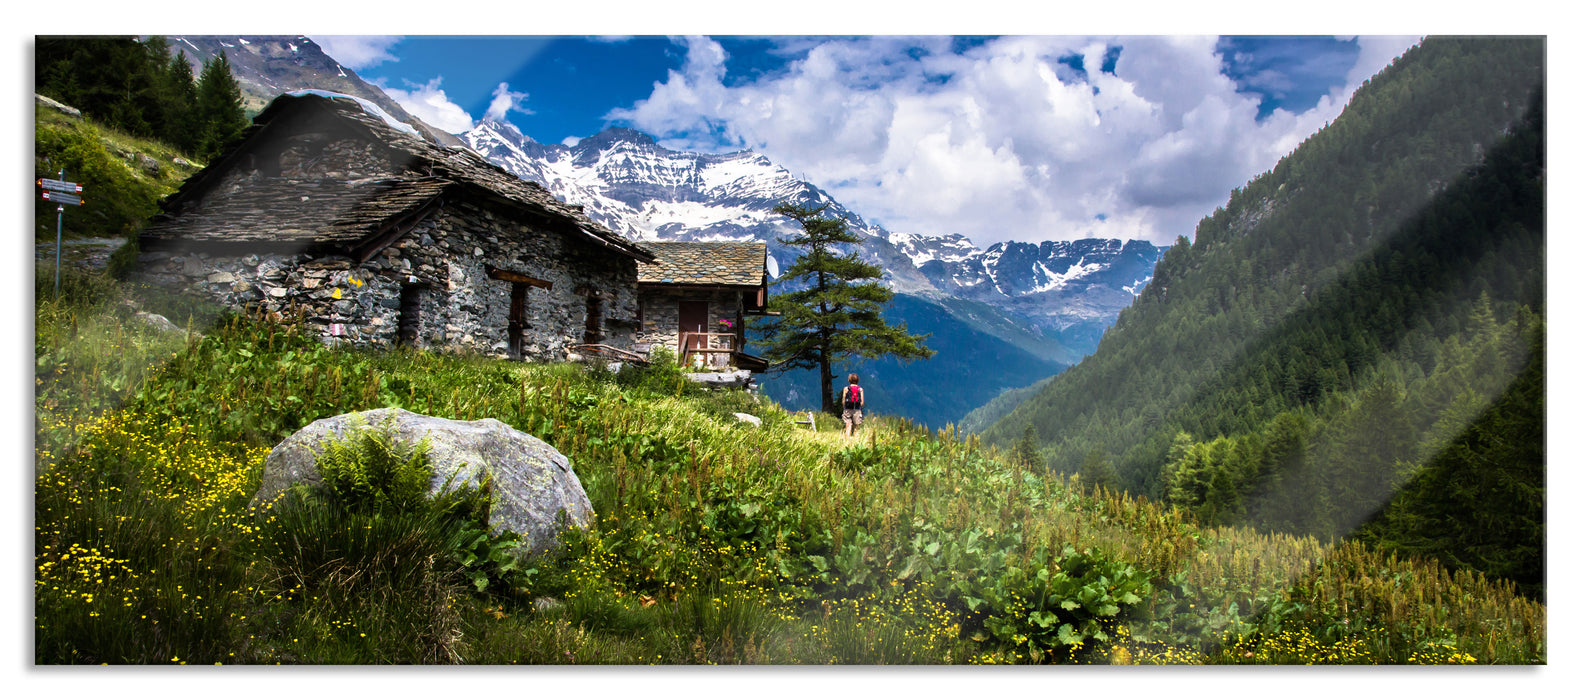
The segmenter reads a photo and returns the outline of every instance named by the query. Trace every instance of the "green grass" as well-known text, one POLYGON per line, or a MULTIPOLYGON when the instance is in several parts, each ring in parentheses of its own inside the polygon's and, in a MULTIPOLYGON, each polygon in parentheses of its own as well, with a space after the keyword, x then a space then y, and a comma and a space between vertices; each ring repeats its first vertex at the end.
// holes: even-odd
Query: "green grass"
POLYGON ((197 334, 157 335, 117 308, 115 283, 86 279, 62 301, 41 302, 36 309, 35 661, 39 663, 568 664, 1356 663, 1543 663, 1546 612, 1506 584, 1348 545, 1197 525, 1179 510, 1029 472, 973 440, 877 416, 853 440, 824 425, 812 432, 772 403, 739 392, 703 394, 658 372, 615 374, 578 365, 531 365, 433 352, 331 350, 284 322, 230 315, 197 334), (368 514, 308 503, 250 510, 267 449, 314 418, 386 406, 462 420, 493 418, 540 437, 570 457, 598 515, 589 530, 567 533, 560 550, 508 572, 491 569, 481 590, 458 523, 419 515, 368 514), (739 423, 735 411, 759 415, 763 429, 739 423))
MULTIPOLYGON (((175 191, 182 181, 202 167, 186 156, 157 141, 133 137, 83 118, 76 118, 43 108, 36 110, 34 138, 34 178, 57 179, 64 168, 66 179, 83 185, 81 206, 67 206, 60 227, 65 238, 97 237, 122 238, 134 235, 157 210, 158 199, 175 191), (156 174, 143 169, 140 156, 151 158, 159 165, 156 174), (190 162, 178 166, 178 157, 190 162)), ((36 242, 54 241, 57 227, 57 206, 35 195, 34 233, 36 242)))

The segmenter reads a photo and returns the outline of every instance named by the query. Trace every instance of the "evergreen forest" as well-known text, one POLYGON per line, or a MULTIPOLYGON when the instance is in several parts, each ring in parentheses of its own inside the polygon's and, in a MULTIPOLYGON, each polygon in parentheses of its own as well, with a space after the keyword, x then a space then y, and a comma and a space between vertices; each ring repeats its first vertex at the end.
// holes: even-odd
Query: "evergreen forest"
POLYGON ((1430 38, 1359 88, 1342 114, 1265 173, 1250 182, 1163 255, 1153 281, 1103 338, 1096 352, 983 432, 986 441, 1006 447, 1030 435, 1046 467, 1063 474, 1111 470, 1122 488, 1188 509, 1202 522, 1334 539, 1352 536, 1390 551, 1435 557, 1450 568, 1476 570, 1516 581, 1528 595, 1543 597, 1544 490, 1545 46, 1541 38, 1430 38))
POLYGON ((39 37, 35 49, 35 92, 78 109, 99 123, 136 137, 155 138, 197 159, 208 160, 250 124, 242 105, 241 91, 224 52, 200 65, 195 77, 193 65, 183 50, 171 55, 168 41, 156 36, 141 40, 128 37, 39 37))

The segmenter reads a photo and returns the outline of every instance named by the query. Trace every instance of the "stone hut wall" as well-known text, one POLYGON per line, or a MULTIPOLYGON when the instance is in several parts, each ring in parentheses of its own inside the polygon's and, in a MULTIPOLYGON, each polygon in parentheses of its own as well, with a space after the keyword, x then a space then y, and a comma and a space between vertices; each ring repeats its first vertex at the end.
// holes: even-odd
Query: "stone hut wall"
POLYGON ((359 346, 395 345, 404 314, 409 321, 416 311, 416 346, 503 356, 509 356, 508 326, 512 283, 488 277, 488 266, 551 282, 551 289, 527 288, 523 356, 541 360, 563 360, 565 346, 583 342, 592 295, 598 301, 600 342, 630 349, 636 331, 636 262, 594 246, 527 225, 503 211, 454 201, 362 264, 342 256, 314 256, 300 253, 232 254, 153 252, 140 255, 143 278, 174 288, 183 288, 227 306, 299 315, 328 342, 346 342, 359 346))
POLYGON ((637 319, 636 262, 630 259, 558 233, 545 232, 477 206, 452 203, 447 216, 440 217, 433 250, 440 250, 445 278, 436 288, 445 289, 450 307, 445 330, 447 338, 460 336, 460 344, 494 354, 506 354, 509 343, 507 336, 513 283, 489 278, 488 266, 550 282, 551 288, 526 287, 526 355, 564 360, 564 347, 585 341, 590 311, 598 313, 596 342, 622 348, 632 348, 637 319))

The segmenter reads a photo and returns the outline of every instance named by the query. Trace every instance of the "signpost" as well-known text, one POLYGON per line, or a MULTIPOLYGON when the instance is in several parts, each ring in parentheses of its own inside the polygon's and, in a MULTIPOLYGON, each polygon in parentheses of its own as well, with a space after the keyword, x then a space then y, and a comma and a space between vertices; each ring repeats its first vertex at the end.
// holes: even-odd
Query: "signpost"
POLYGON ((65 172, 62 168, 58 179, 40 178, 37 182, 38 186, 44 190, 42 194, 43 199, 57 204, 57 242, 54 289, 58 300, 60 278, 63 214, 65 205, 82 205, 82 199, 79 195, 82 191, 82 186, 77 183, 65 181, 65 172))

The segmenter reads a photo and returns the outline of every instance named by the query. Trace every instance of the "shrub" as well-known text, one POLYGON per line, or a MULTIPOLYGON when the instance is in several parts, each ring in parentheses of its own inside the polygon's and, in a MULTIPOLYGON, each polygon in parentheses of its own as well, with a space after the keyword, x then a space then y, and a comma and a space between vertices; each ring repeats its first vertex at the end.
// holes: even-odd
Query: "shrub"
POLYGON ((480 593, 492 587, 507 591, 526 583, 534 570, 520 568, 523 544, 517 535, 508 531, 491 533, 488 520, 492 499, 490 481, 485 473, 482 487, 453 487, 449 478, 432 496, 429 492, 435 473, 428 456, 430 444, 426 438, 412 445, 398 441, 388 423, 377 427, 354 426, 345 438, 323 440, 316 464, 322 479, 317 494, 332 507, 344 513, 377 521, 385 519, 411 519, 417 529, 435 531, 439 548, 480 593))
POLYGON ((650 356, 650 363, 646 366, 630 363, 624 364, 615 377, 617 384, 626 389, 633 389, 659 396, 694 396, 702 393, 703 389, 700 385, 687 379, 683 370, 676 362, 674 353, 667 348, 661 347, 653 350, 650 356))
POLYGON ((387 428, 354 429, 355 433, 342 440, 330 439, 323 441, 316 463, 322 479, 322 484, 332 502, 349 511, 362 514, 421 511, 434 473, 428 458, 429 442, 425 439, 412 446, 395 441, 387 428))

